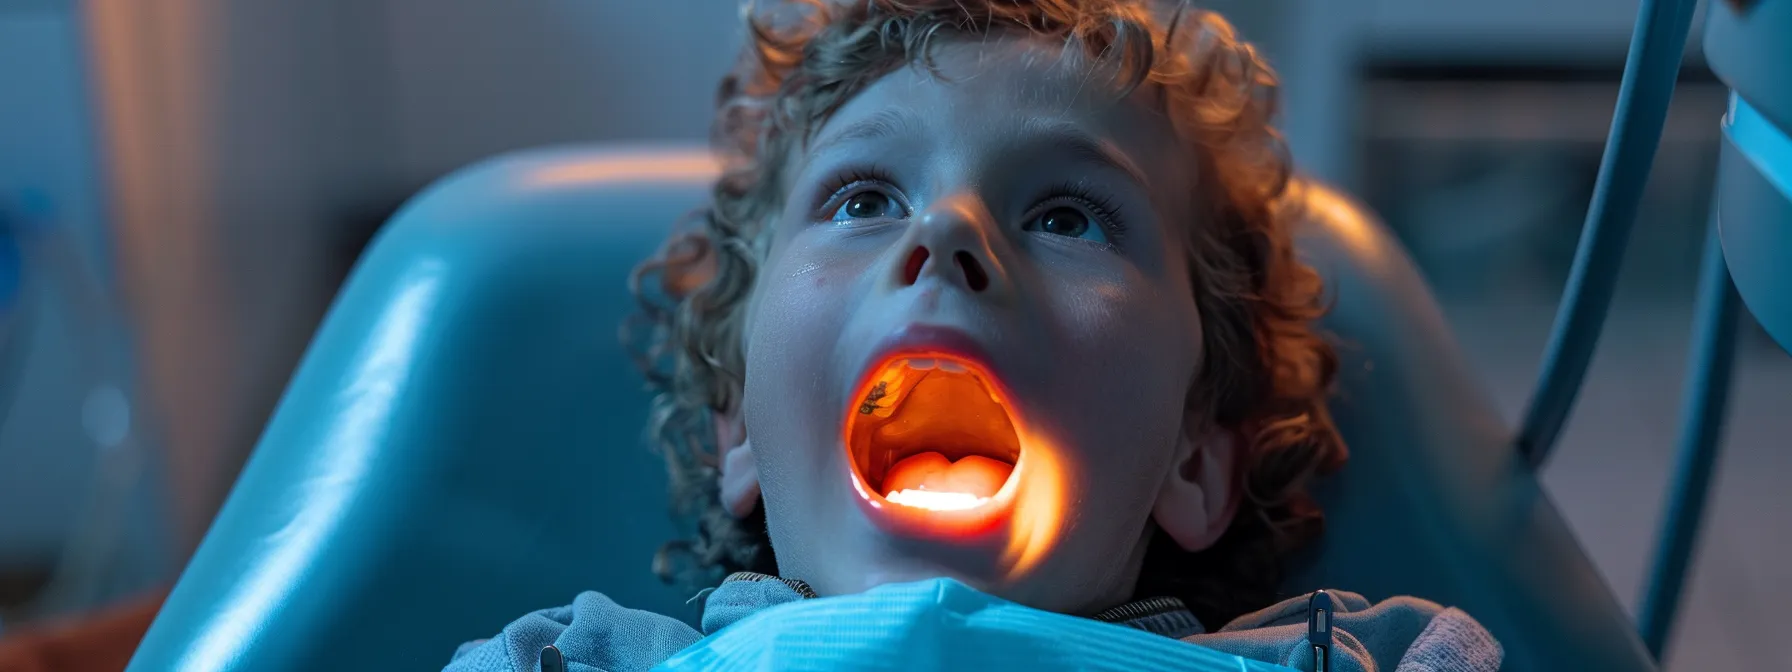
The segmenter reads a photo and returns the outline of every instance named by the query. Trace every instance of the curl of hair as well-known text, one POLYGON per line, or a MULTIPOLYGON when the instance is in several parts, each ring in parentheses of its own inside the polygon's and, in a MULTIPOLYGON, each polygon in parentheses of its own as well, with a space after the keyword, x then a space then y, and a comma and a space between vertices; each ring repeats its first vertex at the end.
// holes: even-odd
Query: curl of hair
POLYGON ((637 268, 631 287, 642 308, 627 336, 655 394, 647 432, 668 466, 675 510, 697 522, 694 536, 668 544, 653 562, 659 576, 696 590, 733 571, 775 572, 762 514, 737 521, 719 503, 712 417, 738 410, 743 379, 742 322, 757 263, 767 246, 767 219, 782 206, 784 168, 833 112, 870 83, 905 64, 933 68, 933 47, 943 37, 1024 36, 1061 43, 1078 65, 1110 75, 1121 96, 1145 85, 1199 161, 1197 189, 1209 210, 1186 225, 1194 297, 1203 323, 1201 368, 1189 397, 1209 419, 1239 436, 1238 482, 1243 493, 1237 519, 1214 547, 1186 553, 1159 530, 1149 544, 1138 593, 1179 597, 1206 623, 1217 624, 1275 601, 1283 559, 1321 533, 1323 517, 1306 490, 1313 477, 1341 465, 1347 453, 1325 403, 1338 367, 1333 348, 1314 331, 1323 310, 1320 277, 1296 258, 1291 229, 1300 214, 1284 197, 1291 179, 1287 147, 1271 124, 1277 105, 1277 79, 1262 57, 1219 15, 1181 5, 1158 17, 1144 0, 794 0, 771 7, 748 6, 749 44, 736 68, 720 82, 711 144, 722 166, 708 205, 656 255, 637 268))

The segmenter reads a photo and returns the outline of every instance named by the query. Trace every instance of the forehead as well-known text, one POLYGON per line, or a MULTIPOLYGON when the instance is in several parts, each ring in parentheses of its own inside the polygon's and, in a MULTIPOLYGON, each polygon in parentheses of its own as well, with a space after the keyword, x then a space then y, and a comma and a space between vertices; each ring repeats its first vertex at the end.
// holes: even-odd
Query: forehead
POLYGON ((819 153, 843 145, 868 143, 917 151, 955 153, 970 161, 979 152, 1041 140, 1075 152, 1100 154, 1152 188, 1186 184, 1193 176, 1187 150, 1153 100, 1158 91, 1149 84, 1122 96, 1121 83, 1109 69, 1095 68, 1057 43, 1019 36, 981 40, 949 39, 935 48, 932 69, 917 65, 901 68, 868 86, 843 106, 815 135, 810 151, 819 153))

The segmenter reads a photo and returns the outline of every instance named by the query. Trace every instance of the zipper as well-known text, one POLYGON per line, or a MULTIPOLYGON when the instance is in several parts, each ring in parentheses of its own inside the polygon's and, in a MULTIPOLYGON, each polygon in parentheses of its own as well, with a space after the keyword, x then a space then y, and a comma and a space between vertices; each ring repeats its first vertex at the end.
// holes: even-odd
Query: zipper
POLYGON ((565 672, 566 668, 563 654, 554 645, 548 645, 541 650, 540 661, 541 672, 565 672))
POLYGON ((1332 618, 1334 611, 1333 600, 1327 591, 1319 590, 1310 597, 1308 608, 1308 642, 1312 649, 1314 660, 1313 672, 1329 672, 1331 668, 1331 650, 1333 642, 1332 627, 1332 618))

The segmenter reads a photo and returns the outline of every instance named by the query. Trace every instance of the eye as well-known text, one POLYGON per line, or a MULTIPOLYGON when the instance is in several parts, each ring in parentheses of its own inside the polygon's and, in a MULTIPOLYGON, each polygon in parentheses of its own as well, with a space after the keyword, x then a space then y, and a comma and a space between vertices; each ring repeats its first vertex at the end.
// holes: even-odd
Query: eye
POLYGON ((887 218, 899 218, 905 216, 902 206, 887 194, 874 190, 865 190, 849 196, 833 214, 832 221, 843 222, 858 219, 887 218))
POLYGON ((1067 206, 1058 206, 1047 210, 1023 225, 1023 230, 1035 231, 1074 238, 1080 238, 1106 244, 1110 242, 1101 226, 1092 220, 1090 216, 1079 209, 1067 206))

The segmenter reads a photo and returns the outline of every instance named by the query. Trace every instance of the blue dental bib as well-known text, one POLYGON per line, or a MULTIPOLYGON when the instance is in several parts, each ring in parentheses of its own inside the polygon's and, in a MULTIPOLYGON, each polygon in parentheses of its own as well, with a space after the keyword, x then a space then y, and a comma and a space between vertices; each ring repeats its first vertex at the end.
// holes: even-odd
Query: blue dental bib
POLYGON ((964 670, 978 672, 1043 672, 1055 670, 1186 670, 1194 672, 1292 672, 1287 668, 1254 661, 1128 627, 1038 610, 989 596, 948 578, 911 583, 887 585, 856 595, 805 600, 776 606, 743 619, 677 654, 655 669, 676 670, 821 670, 851 672, 934 670, 964 670))

